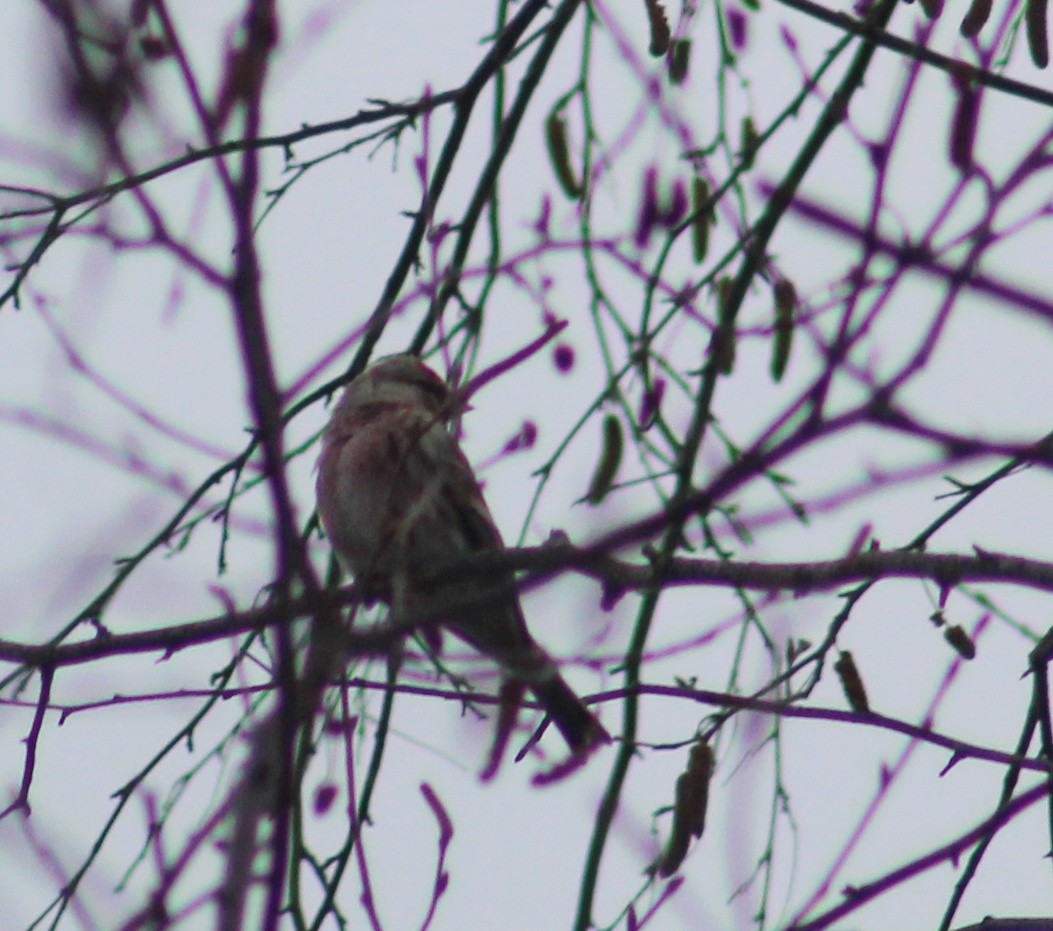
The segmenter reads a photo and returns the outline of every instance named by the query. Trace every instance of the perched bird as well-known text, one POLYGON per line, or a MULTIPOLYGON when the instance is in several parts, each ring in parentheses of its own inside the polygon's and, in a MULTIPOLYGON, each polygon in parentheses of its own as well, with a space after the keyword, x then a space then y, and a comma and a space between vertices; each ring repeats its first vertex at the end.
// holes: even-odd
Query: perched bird
POLYGON ((441 625, 499 663, 512 684, 530 689, 566 740, 574 758, 581 758, 610 738, 598 720, 562 678, 554 662, 529 634, 510 571, 498 579, 429 582, 440 568, 470 554, 502 550, 504 546, 471 467, 448 424, 457 413, 457 398, 446 383, 416 357, 403 353, 378 360, 347 386, 323 435, 317 480, 318 509, 322 524, 337 554, 365 587, 389 601, 395 613, 438 612, 441 625))

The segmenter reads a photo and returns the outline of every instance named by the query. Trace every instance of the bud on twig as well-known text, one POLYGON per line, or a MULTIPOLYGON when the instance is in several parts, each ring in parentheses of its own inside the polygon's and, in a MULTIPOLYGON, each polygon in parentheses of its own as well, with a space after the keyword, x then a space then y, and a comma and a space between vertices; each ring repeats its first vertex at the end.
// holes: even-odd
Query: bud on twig
POLYGON ((852 710, 861 714, 869 713, 870 709, 864 685, 851 653, 843 650, 833 666, 841 682, 846 697, 852 710))

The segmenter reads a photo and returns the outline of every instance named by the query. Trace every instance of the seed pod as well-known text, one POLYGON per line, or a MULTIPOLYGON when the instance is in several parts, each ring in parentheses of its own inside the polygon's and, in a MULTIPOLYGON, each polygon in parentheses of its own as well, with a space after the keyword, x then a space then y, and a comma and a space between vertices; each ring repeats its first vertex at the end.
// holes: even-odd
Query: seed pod
POLYGON ((748 116, 743 119, 741 126, 740 147, 740 157, 743 168, 748 170, 753 167, 759 143, 759 137, 752 117, 748 116))
POLYGON ((676 798, 677 804, 674 815, 679 814, 692 835, 697 839, 701 838, 704 831, 708 802, 708 791, 715 763, 713 751, 703 739, 699 739, 691 749, 687 768, 678 779, 676 798))
POLYGON ((691 40, 680 38, 672 41, 667 62, 670 82, 675 85, 680 85, 685 81, 689 70, 689 65, 691 45, 691 40))
POLYGON ((1049 59, 1047 27, 1047 8, 1048 0, 1028 0, 1025 12, 1025 18, 1028 44, 1034 64, 1040 68, 1044 68, 1048 65, 1049 59))
POLYGON ((671 33, 665 10, 661 4, 660 0, 645 0, 645 5, 649 21, 651 37, 649 48, 650 54, 655 57, 660 57, 666 54, 669 49, 671 37, 671 33))
POLYGON ((580 199, 583 192, 583 186, 577 179, 572 166, 567 131, 566 121, 558 110, 554 110, 549 116, 546 125, 546 139, 549 156, 558 181, 567 196, 574 200, 580 199))
POLYGON ((966 37, 972 37, 978 34, 989 18, 992 10, 992 0, 973 0, 968 11, 962 22, 960 29, 962 35, 966 37))
POLYGON ((847 651, 842 651, 834 665, 834 669, 840 679, 844 693, 853 711, 862 714, 869 713, 870 709, 864 685, 851 653, 847 651))
POLYGON ((780 279, 774 284, 775 311, 771 373, 774 380, 779 383, 785 370, 789 358, 795 326, 797 300, 794 285, 787 279, 780 279))
POLYGON ((710 193, 708 184, 705 179, 699 176, 694 176, 692 183, 692 219, 691 223, 693 255, 695 262, 701 264, 705 259, 708 250, 709 234, 709 229, 712 219, 712 212, 709 203, 710 193))
POLYGON ((951 74, 952 82, 958 97, 951 126, 951 133, 949 143, 949 155, 951 163, 960 170, 964 172, 969 170, 973 163, 973 150, 979 112, 979 96, 965 68, 953 70, 951 74))
POLYGON ((724 276, 718 284, 718 325, 711 342, 711 351, 718 374, 730 375, 734 366, 736 351, 736 332, 729 305, 732 280, 729 276, 724 276))
POLYGON ((165 39, 158 35, 150 34, 145 34, 139 38, 139 47, 146 59, 152 61, 157 61, 168 57, 172 54, 171 49, 165 39))
POLYGON ((648 869, 649 874, 668 878, 678 870, 688 852, 691 837, 700 838, 704 830, 708 801, 708 793, 715 762, 713 751, 704 740, 699 739, 692 747, 686 769, 677 779, 673 812, 673 822, 669 838, 661 854, 648 869))
POLYGON ((960 656, 967 660, 971 660, 975 658, 976 654, 976 647, 975 643, 969 634, 959 625, 954 625, 944 630, 944 639, 953 647, 960 656))
POLYGON ((735 327, 731 325, 720 329, 714 333, 712 351, 714 355, 717 372, 722 375, 729 375, 733 372, 736 355, 736 346, 737 336, 735 327))
POLYGON ((145 26, 152 4, 151 0, 133 0, 130 7, 130 18, 131 24, 137 28, 145 26))
POLYGON ((610 491, 619 468, 623 452, 623 434, 620 420, 614 414, 608 414, 604 420, 601 453, 586 496, 586 501, 593 506, 601 503, 610 491))

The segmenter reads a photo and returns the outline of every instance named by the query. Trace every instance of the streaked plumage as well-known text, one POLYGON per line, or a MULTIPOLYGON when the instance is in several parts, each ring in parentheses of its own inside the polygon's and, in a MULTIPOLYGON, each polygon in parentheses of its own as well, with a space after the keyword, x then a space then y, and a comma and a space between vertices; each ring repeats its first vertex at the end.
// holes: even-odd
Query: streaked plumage
POLYGON ((356 576, 403 611, 426 611, 457 603, 455 614, 443 620, 443 626, 500 663, 508 676, 527 685, 551 717, 575 755, 582 755, 609 739, 601 724, 561 677, 554 663, 530 635, 515 593, 471 601, 470 581, 426 586, 422 579, 465 554, 503 549, 503 544, 473 472, 447 423, 452 415, 450 390, 441 378, 412 355, 394 355, 378 361, 346 387, 323 437, 317 484, 319 515, 335 550, 356 576))

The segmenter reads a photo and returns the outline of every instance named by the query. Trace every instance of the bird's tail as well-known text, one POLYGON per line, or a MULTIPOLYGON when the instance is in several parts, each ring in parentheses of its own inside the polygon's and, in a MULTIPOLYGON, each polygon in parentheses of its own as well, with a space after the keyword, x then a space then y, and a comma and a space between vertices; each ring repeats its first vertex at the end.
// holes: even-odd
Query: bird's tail
POLYGON ((464 611, 456 621, 447 624, 456 634, 481 652, 498 660, 510 678, 520 683, 531 691, 565 739, 575 759, 579 762, 598 746, 610 742, 610 737, 599 721, 561 676, 554 661, 530 636, 517 600, 506 598, 497 614, 486 611, 487 605, 473 606, 473 611, 464 611))
POLYGON ((609 742, 610 736, 596 717, 585 704, 556 671, 552 668, 551 675, 547 675, 540 681, 531 681, 528 686, 562 735, 575 757, 586 755, 599 745, 609 742))

